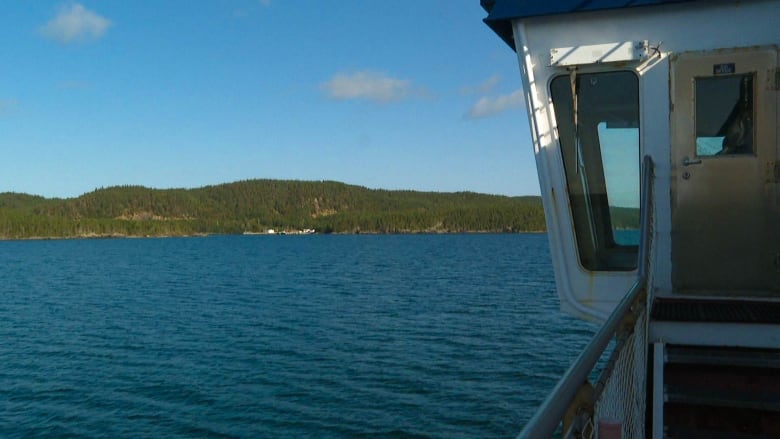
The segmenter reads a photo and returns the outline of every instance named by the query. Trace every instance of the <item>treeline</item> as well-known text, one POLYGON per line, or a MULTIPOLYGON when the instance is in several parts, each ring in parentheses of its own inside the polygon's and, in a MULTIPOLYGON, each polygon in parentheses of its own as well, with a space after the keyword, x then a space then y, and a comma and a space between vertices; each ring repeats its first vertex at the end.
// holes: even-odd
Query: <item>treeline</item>
POLYGON ((75 198, 67 199, 50 199, 26 194, 0 193, 0 238, 8 239, 42 237, 112 236, 176 236, 206 234, 262 233, 270 229, 281 231, 290 230, 315 229, 320 233, 506 232, 543 231, 545 227, 540 197, 508 197, 465 192, 451 193, 376 190, 330 181, 313 182, 278 180, 249 180, 194 189, 154 189, 138 186, 102 188, 75 198))
POLYGON ((638 230, 640 227, 640 210, 636 208, 614 207, 610 207, 610 214, 613 228, 624 230, 638 230))

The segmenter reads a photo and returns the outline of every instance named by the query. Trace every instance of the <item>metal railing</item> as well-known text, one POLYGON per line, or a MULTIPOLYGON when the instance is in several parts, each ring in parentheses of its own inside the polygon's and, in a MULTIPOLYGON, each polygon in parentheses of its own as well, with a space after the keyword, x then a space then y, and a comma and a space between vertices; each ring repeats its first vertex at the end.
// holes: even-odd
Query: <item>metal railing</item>
MULTIPOLYGON (((548 438, 552 435, 564 419, 578 393, 583 386, 612 339, 617 338, 616 351, 622 348, 621 339, 625 339, 625 330, 633 330, 634 325, 627 325, 644 308, 648 275, 652 227, 653 179, 653 162, 649 156, 644 156, 642 164, 641 204, 637 278, 630 289, 598 331, 590 342, 561 379, 517 438, 525 439, 548 438)), ((592 395, 589 399, 593 402, 600 395, 592 395)), ((567 438, 569 432, 564 432, 567 438)))

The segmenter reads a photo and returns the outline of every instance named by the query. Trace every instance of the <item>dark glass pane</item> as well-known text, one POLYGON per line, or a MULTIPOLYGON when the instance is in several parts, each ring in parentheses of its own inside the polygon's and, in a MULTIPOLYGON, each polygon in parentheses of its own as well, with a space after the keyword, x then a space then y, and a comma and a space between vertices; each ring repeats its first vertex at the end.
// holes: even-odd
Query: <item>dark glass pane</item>
POLYGON ((637 257, 636 233, 623 233, 628 230, 637 230, 639 223, 639 106, 638 79, 632 71, 581 74, 576 77, 577 111, 575 127, 574 104, 570 76, 560 76, 551 82, 551 94, 553 101, 580 261, 585 269, 597 271, 631 270, 636 268, 637 257))
POLYGON ((748 154, 754 152, 753 143, 754 122, 753 113, 753 74, 748 74, 731 76, 695 78, 695 112, 696 134, 696 150, 697 156, 709 156, 733 154, 748 154))

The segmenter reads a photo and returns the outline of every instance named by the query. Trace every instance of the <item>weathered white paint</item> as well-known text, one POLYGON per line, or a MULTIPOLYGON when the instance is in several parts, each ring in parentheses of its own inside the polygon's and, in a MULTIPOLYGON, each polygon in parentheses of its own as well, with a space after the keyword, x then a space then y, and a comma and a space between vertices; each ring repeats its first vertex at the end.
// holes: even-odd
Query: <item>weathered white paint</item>
POLYGON ((588 272, 579 265, 570 213, 562 160, 557 144, 555 119, 549 92, 549 83, 553 77, 567 73, 565 68, 550 65, 550 49, 605 44, 617 41, 646 41, 658 51, 649 60, 615 65, 599 64, 578 67, 580 72, 589 72, 632 69, 640 76, 640 155, 651 155, 655 163, 655 208, 654 227, 656 236, 651 275, 658 295, 670 294, 671 288, 671 244, 669 85, 669 56, 681 52, 752 46, 768 46, 780 44, 780 0, 760 0, 749 2, 725 1, 700 2, 561 15, 518 20, 513 23, 514 37, 521 69, 531 130, 545 211, 558 292, 563 310, 586 319, 603 320, 630 287, 636 276, 636 272, 588 272))
POLYGON ((556 48, 550 49, 550 66, 561 67, 589 64, 639 61, 648 58, 648 42, 644 41, 636 42, 628 41, 626 42, 620 42, 591 45, 583 45, 572 47, 556 48))

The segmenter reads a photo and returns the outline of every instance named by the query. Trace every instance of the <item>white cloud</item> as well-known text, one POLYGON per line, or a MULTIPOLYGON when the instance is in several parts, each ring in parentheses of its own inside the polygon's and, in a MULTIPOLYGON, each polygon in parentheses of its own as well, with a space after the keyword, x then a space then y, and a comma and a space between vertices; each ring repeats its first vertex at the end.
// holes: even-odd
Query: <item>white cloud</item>
POLYGON ((390 77, 382 73, 369 71, 338 74, 328 81, 323 83, 321 87, 329 97, 339 100, 361 99, 378 102, 390 102, 399 100, 409 95, 411 91, 411 85, 409 81, 390 77))
POLYGON ((521 88, 509 94, 492 97, 482 97, 471 107, 466 116, 471 119, 478 118, 482 118, 492 116, 510 109, 523 107, 524 99, 524 95, 521 88))
POLYGON ((270 6, 272 0, 260 0, 260 4, 264 6, 270 6))
POLYGON ((111 21, 85 8, 80 4, 74 3, 61 7, 57 15, 39 29, 42 34, 47 37, 58 41, 64 44, 75 42, 101 38, 112 24, 111 21))
POLYGON ((461 94, 485 94, 490 92, 497 86, 501 79, 500 75, 496 74, 486 79, 486 80, 475 86, 466 86, 461 88, 461 94))

